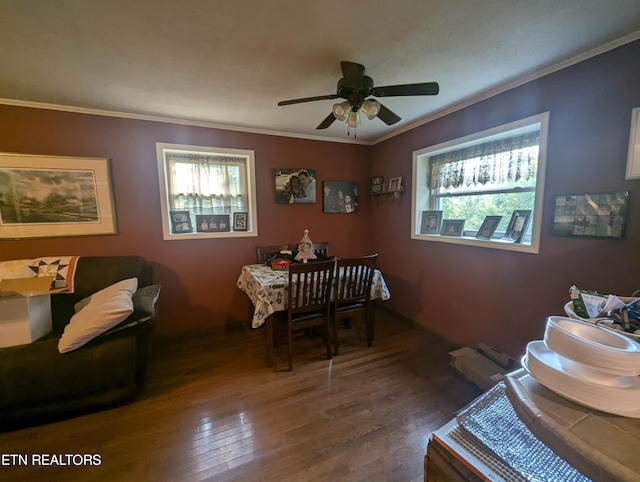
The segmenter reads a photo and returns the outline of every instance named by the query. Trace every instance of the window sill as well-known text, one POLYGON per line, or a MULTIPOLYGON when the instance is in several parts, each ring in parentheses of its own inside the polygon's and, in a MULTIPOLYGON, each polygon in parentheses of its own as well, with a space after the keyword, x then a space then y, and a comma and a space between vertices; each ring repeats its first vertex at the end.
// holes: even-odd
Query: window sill
POLYGON ((255 237, 259 234, 255 231, 225 231, 227 232, 207 233, 202 232, 200 233, 195 232, 180 234, 168 233, 164 233, 163 239, 168 241, 181 240, 210 239, 230 238, 249 237, 255 237))
POLYGON ((420 241, 427 241, 479 247, 485 248, 528 253, 533 254, 538 254, 540 248, 529 243, 515 243, 503 241, 499 239, 490 239, 492 240, 479 239, 469 236, 448 236, 425 234, 412 234, 411 238, 420 241))

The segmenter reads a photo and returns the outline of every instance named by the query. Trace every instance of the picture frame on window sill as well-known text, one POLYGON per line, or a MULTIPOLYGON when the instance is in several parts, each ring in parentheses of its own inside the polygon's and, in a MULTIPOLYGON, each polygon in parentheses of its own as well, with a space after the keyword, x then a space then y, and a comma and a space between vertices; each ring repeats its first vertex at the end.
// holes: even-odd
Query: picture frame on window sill
POLYGON ((233 212, 233 231, 248 231, 248 212, 233 212))
POLYGON ((504 235, 501 240, 506 242, 519 243, 522 241, 528 227, 531 217, 532 210, 514 210, 507 228, 504 235))
POLYGON ((197 232, 231 232, 230 218, 230 214, 215 214, 213 215, 196 215, 196 226, 197 232))
POLYGON ((421 227, 420 234, 430 234, 435 235, 440 234, 441 227, 442 221, 442 211, 423 211, 422 214, 421 227))
POLYGON ((387 191, 390 192, 397 192, 402 190, 402 177, 400 176, 398 177, 390 178, 387 191))
POLYGON ((496 229, 503 217, 503 216, 494 215, 486 216, 480 228, 477 233, 476 238, 481 239, 490 240, 496 229))
POLYGON ((465 221, 464 219, 444 219, 442 223, 440 234, 442 236, 451 236, 458 237, 462 236, 463 231, 464 227, 465 221))
POLYGON ((109 159, 8 153, 0 153, 0 239, 30 238, 101 235, 117 234, 116 216, 109 159))
POLYGON ((193 233, 193 228, 192 223, 189 211, 185 210, 183 211, 170 211, 170 215, 171 227, 172 234, 193 233))

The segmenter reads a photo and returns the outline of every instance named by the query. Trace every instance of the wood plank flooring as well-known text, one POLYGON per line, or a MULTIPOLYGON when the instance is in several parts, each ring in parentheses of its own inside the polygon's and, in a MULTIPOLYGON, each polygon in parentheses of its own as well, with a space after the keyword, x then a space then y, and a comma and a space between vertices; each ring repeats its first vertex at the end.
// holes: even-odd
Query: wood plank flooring
POLYGON ((146 384, 132 403, 66 420, 0 434, 0 481, 44 480, 49 481, 297 481, 418 481, 423 479, 423 460, 429 435, 482 392, 450 368, 448 352, 457 347, 383 308, 375 308, 377 331, 373 347, 367 347, 363 326, 355 320, 351 329, 340 329, 340 354, 329 361, 325 358, 321 337, 309 338, 301 334, 294 342, 294 371, 287 372, 286 346, 277 346, 274 368, 265 368, 264 330, 241 329, 227 332, 205 333, 169 342, 164 338, 156 344, 146 384), (39 454, 98 454, 100 465, 35 465, 31 460, 39 454), (27 455, 27 465, 8 464, 7 454, 27 455))

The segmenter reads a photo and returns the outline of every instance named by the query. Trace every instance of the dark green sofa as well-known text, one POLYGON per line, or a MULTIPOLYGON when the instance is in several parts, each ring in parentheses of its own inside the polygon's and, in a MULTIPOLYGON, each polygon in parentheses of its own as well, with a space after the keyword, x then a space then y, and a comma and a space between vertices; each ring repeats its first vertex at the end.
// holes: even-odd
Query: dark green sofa
POLYGON ((141 256, 82 256, 78 260, 75 276, 75 293, 51 295, 53 332, 41 339, 29 344, 0 348, 0 430, 12 429, 18 426, 72 416, 123 402, 132 398, 144 380, 150 351, 151 334, 160 287, 152 284, 152 268, 141 256), (138 278, 138 288, 133 296, 134 312, 124 321, 78 349, 62 354, 58 350, 58 341, 72 315, 77 302, 116 282, 133 277, 138 278))

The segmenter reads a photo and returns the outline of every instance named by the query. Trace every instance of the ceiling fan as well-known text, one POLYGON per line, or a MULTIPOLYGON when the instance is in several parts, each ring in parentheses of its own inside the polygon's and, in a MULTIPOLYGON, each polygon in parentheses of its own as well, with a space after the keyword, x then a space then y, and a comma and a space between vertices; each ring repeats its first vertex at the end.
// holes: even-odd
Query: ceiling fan
POLYGON ((318 125, 316 129, 326 129, 336 120, 347 122, 348 127, 355 128, 361 124, 360 110, 371 120, 377 117, 389 126, 401 121, 400 117, 375 99, 368 99, 368 97, 414 96, 421 95, 436 95, 440 92, 438 82, 431 82, 374 87, 373 79, 365 74, 365 67, 357 63, 346 61, 341 61, 342 78, 338 81, 336 94, 325 95, 288 100, 278 102, 278 106, 283 106, 314 101, 341 98, 345 101, 333 105, 332 112, 318 125))

